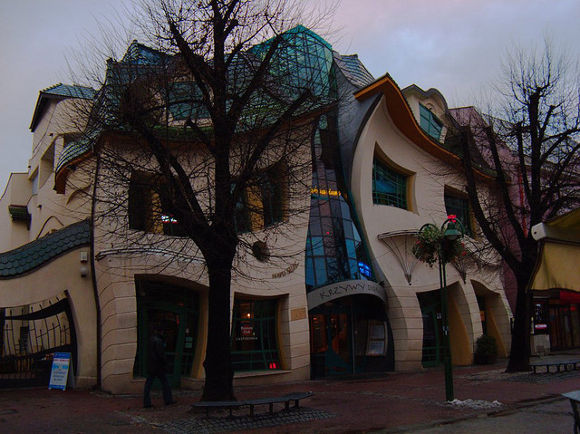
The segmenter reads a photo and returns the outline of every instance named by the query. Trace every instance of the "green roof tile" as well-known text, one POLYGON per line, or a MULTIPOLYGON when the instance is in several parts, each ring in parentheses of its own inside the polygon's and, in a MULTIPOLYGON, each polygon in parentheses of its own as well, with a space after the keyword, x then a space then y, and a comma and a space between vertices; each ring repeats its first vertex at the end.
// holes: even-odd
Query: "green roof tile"
POLYGON ((0 254, 0 278, 13 278, 30 271, 41 266, 45 263, 79 246, 89 244, 90 240, 90 226, 87 219, 78 223, 73 224, 16 249, 0 254))
POLYGON ((96 92, 95 90, 89 87, 82 86, 76 85, 68 85, 60 83, 48 88, 41 91, 41 94, 57 95, 60 96, 76 98, 87 99, 91 99, 95 96, 96 92))

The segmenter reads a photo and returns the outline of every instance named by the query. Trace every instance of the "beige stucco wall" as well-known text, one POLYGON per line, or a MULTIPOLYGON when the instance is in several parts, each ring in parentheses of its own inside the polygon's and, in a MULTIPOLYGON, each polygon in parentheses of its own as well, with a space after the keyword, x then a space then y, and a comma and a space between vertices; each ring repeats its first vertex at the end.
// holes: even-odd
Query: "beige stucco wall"
MULTIPOLYGON (((425 223, 441 224, 446 218, 444 191, 446 185, 462 192, 462 178, 454 170, 414 144, 394 126, 383 97, 360 134, 354 157, 351 179, 352 191, 358 215, 367 237, 370 253, 384 274, 387 281, 388 311, 395 342, 395 370, 419 369, 421 365, 423 327, 417 293, 439 289, 439 272, 436 266, 432 268, 416 261, 411 251, 414 240, 411 235, 401 235, 382 241, 377 236, 394 231, 416 231, 425 223), (409 209, 373 204, 372 193, 372 169, 375 152, 384 156, 389 162, 410 174, 409 189, 409 209), (411 272, 411 282, 407 282, 400 258, 411 272), (385 244, 390 243, 399 252, 398 257, 385 244)), ((482 333, 481 323, 474 290, 469 281, 463 282, 460 273, 449 263, 446 268, 448 285, 454 288, 450 295, 467 333, 466 347, 473 351, 474 342, 482 333)), ((499 273, 494 269, 471 267, 468 271, 468 278, 476 277, 492 293, 503 294, 499 273)), ((509 306, 499 303, 496 312, 505 346, 509 346, 509 306)), ((442 105, 434 99, 429 106, 437 107, 442 105)), ((418 111, 418 102, 414 99, 412 104, 418 111)))
MULTIPOLYGON (((133 367, 137 350, 137 310, 135 284, 136 275, 167 279, 168 283, 189 287, 199 294, 202 318, 196 341, 198 345, 192 374, 192 378, 203 379, 202 365, 207 337, 207 320, 204 308, 207 304, 207 278, 200 263, 192 263, 155 255, 137 256, 107 249, 108 253, 96 261, 96 272, 101 310, 102 340, 102 385, 104 390, 114 393, 141 392, 144 379, 133 378, 133 367)), ((272 376, 258 373, 236 375, 236 384, 260 383, 264 381, 289 381, 309 378, 309 335, 306 296, 304 289, 304 274, 303 261, 301 257, 268 269, 262 264, 247 265, 255 270, 263 269, 262 277, 247 279, 238 276, 233 278, 231 293, 231 309, 235 296, 256 296, 277 298, 279 302, 279 326, 280 354, 284 370, 272 376)), ((287 240, 305 240, 306 228, 302 226, 300 237, 294 231, 294 236, 280 238, 287 240)), ((193 381, 182 381, 183 387, 200 387, 202 383, 193 381)), ((105 251, 105 246, 97 241, 96 254, 105 251)))
MULTIPOLYGON (((179 285, 189 287, 200 295, 202 322, 196 342, 198 347, 192 371, 193 380, 182 379, 183 387, 200 387, 204 373, 202 366, 207 336, 207 316, 203 310, 207 303, 208 282, 202 256, 192 241, 158 234, 146 234, 128 227, 127 206, 120 205, 112 215, 106 207, 110 193, 117 197, 128 197, 128 183, 130 172, 120 183, 107 172, 108 168, 103 165, 99 185, 97 212, 98 218, 95 233, 96 274, 101 312, 102 342, 102 389, 115 393, 142 392, 143 378, 133 378, 133 367, 137 350, 137 320, 138 316, 135 289, 135 276, 147 275, 153 278, 164 278, 169 282, 179 280, 179 285)), ((235 376, 236 384, 257 384, 274 381, 290 381, 309 378, 310 359, 308 311, 305 289, 304 252, 308 226, 308 212, 310 204, 310 167, 304 160, 310 159, 310 151, 292 157, 303 161, 295 167, 304 167, 308 177, 299 184, 289 186, 292 210, 301 212, 289 212, 283 224, 243 235, 234 266, 230 297, 230 310, 236 297, 265 297, 278 299, 278 333, 282 370, 272 373, 240 373, 235 376), (258 240, 266 243, 271 255, 267 262, 259 262, 247 248, 258 240)), ((122 147, 117 146, 114 152, 124 152, 123 158, 131 159, 132 145, 128 143, 122 147)), ((273 152, 265 158, 271 164, 281 158, 273 152)), ((201 158, 193 155, 191 161, 201 158)))
POLYGON ((28 242, 29 234, 26 223, 20 221, 14 222, 11 217, 8 208, 11 205, 26 205, 31 197, 31 187, 26 173, 12 173, 4 190, 2 197, 0 197, 0 252, 4 252, 20 246, 28 242))
MULTIPOLYGON (((90 162, 78 166, 89 170, 76 170, 70 177, 68 190, 64 195, 54 192, 54 170, 65 144, 64 135, 78 130, 80 118, 75 110, 84 102, 72 100, 48 101, 33 133, 32 153, 27 173, 13 173, 0 200, 0 252, 7 252, 40 238, 49 233, 89 217, 90 202, 79 200, 80 194, 73 193, 90 185, 90 162), (25 205, 31 217, 30 228, 23 222, 13 222, 8 211, 8 205, 25 205)), ((69 292, 77 337, 79 364, 76 374, 76 386, 87 387, 96 385, 97 369, 96 307, 90 273, 85 278, 80 275, 80 252, 89 252, 89 246, 72 250, 54 259, 37 269, 17 277, 0 280, 0 307, 34 304, 63 295, 65 289, 69 292)))
POLYGON ((65 194, 59 194, 54 190, 55 182, 55 175, 54 171, 66 144, 65 135, 79 131, 82 125, 79 109, 85 106, 86 101, 75 99, 66 99, 59 101, 49 101, 34 131, 32 156, 29 162, 29 183, 37 176, 38 182, 37 194, 32 194, 28 203, 28 210, 32 217, 29 239, 31 241, 53 231, 89 217, 90 209, 90 201, 85 199, 82 205, 78 204, 80 194, 74 195, 79 190, 90 193, 90 186, 92 182, 92 164, 88 162, 77 164, 75 169, 68 179, 65 194))
POLYGON ((12 250, 53 231, 89 217, 90 201, 80 199, 81 194, 72 195, 76 191, 89 191, 92 180, 90 163, 79 164, 76 170, 70 177, 65 195, 54 192, 54 170, 65 145, 65 135, 78 131, 80 119, 78 115, 72 116, 78 108, 84 104, 81 100, 67 99, 59 101, 53 100, 48 102, 33 133, 33 149, 27 173, 12 173, 0 201, 0 252, 12 250), (13 222, 8 211, 8 205, 21 205, 26 206, 31 217, 30 228, 23 222, 13 222))
POLYGON ((81 247, 68 252, 39 268, 17 278, 0 280, 0 307, 8 307, 34 304, 63 294, 66 289, 69 293, 72 304, 72 310, 77 338, 79 365, 76 374, 76 383, 78 387, 90 387, 96 383, 96 308, 90 275, 81 278, 80 269, 80 252, 89 252, 88 247, 81 247))

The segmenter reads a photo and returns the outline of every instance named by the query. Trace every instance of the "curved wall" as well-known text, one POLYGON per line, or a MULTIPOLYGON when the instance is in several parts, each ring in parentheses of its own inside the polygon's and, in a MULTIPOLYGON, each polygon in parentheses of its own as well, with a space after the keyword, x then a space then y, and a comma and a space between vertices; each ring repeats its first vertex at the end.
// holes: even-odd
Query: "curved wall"
MULTIPOLYGON (((418 263, 412 253, 413 233, 426 223, 441 224, 446 218, 444 195, 446 186, 461 191, 463 183, 459 174, 448 165, 414 144, 394 124, 383 95, 381 102, 376 106, 361 132, 354 152, 352 173, 350 181, 357 213, 367 238, 371 256, 386 277, 389 311, 395 342, 395 366, 397 370, 416 369, 421 367, 423 336, 423 322, 417 294, 439 289, 439 274, 437 268, 418 263), (407 209, 373 203, 373 162, 375 158, 409 175, 407 182, 407 209)), ((454 288, 450 293, 450 319, 456 330, 451 333, 454 364, 471 364, 475 340, 483 332, 476 295, 470 283, 462 281, 461 273, 449 263, 446 268, 448 286, 454 288)), ((498 294, 505 299, 498 274, 484 268, 479 269, 471 268, 467 276, 478 276, 490 293, 498 294)), ((501 317, 499 334, 505 347, 509 339, 509 309, 506 302, 505 307, 496 317, 501 317)))

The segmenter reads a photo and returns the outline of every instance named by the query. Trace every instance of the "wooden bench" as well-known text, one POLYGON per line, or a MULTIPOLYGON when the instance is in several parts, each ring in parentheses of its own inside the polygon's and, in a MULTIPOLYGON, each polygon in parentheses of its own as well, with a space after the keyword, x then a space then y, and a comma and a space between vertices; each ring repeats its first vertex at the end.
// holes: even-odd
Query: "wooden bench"
POLYGON ((243 407, 249 407, 250 411, 250 416, 254 417, 254 407, 260 405, 269 405, 269 413, 273 415, 273 407, 275 403, 285 403, 285 410, 290 410, 290 402, 294 402, 294 408, 299 408, 299 401, 312 396, 313 392, 309 391, 307 392, 298 392, 276 397, 259 398, 255 399, 238 401, 202 401, 191 404, 193 408, 204 408, 206 411, 206 417, 209 417, 209 413, 210 409, 229 409, 229 414, 231 418, 233 409, 237 409, 243 407))
POLYGON ((570 400, 570 404, 571 404, 574 417, 574 434, 578 434, 580 427, 580 418, 577 406, 580 401, 580 390, 576 390, 568 393, 563 393, 562 395, 570 400))
POLYGON ((578 369, 580 363, 580 359, 573 359, 571 360, 551 361, 533 362, 529 364, 532 369, 534 374, 538 373, 537 372, 537 368, 542 367, 546 367, 546 373, 550 373, 550 367, 556 367, 556 372, 561 372, 562 367, 566 372, 570 366, 572 370, 578 369))

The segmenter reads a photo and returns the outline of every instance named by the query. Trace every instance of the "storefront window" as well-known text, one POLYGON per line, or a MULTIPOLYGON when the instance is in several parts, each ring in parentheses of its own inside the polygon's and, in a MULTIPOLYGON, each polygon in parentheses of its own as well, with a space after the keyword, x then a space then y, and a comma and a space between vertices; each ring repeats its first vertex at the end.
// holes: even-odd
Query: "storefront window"
POLYGON ((534 302, 533 326, 533 330, 534 334, 548 334, 548 305, 543 302, 534 302))
POLYGON ((270 370, 281 369, 280 365, 277 341, 277 300, 257 300, 236 298, 234 304, 232 328, 232 363, 235 371, 270 370))

